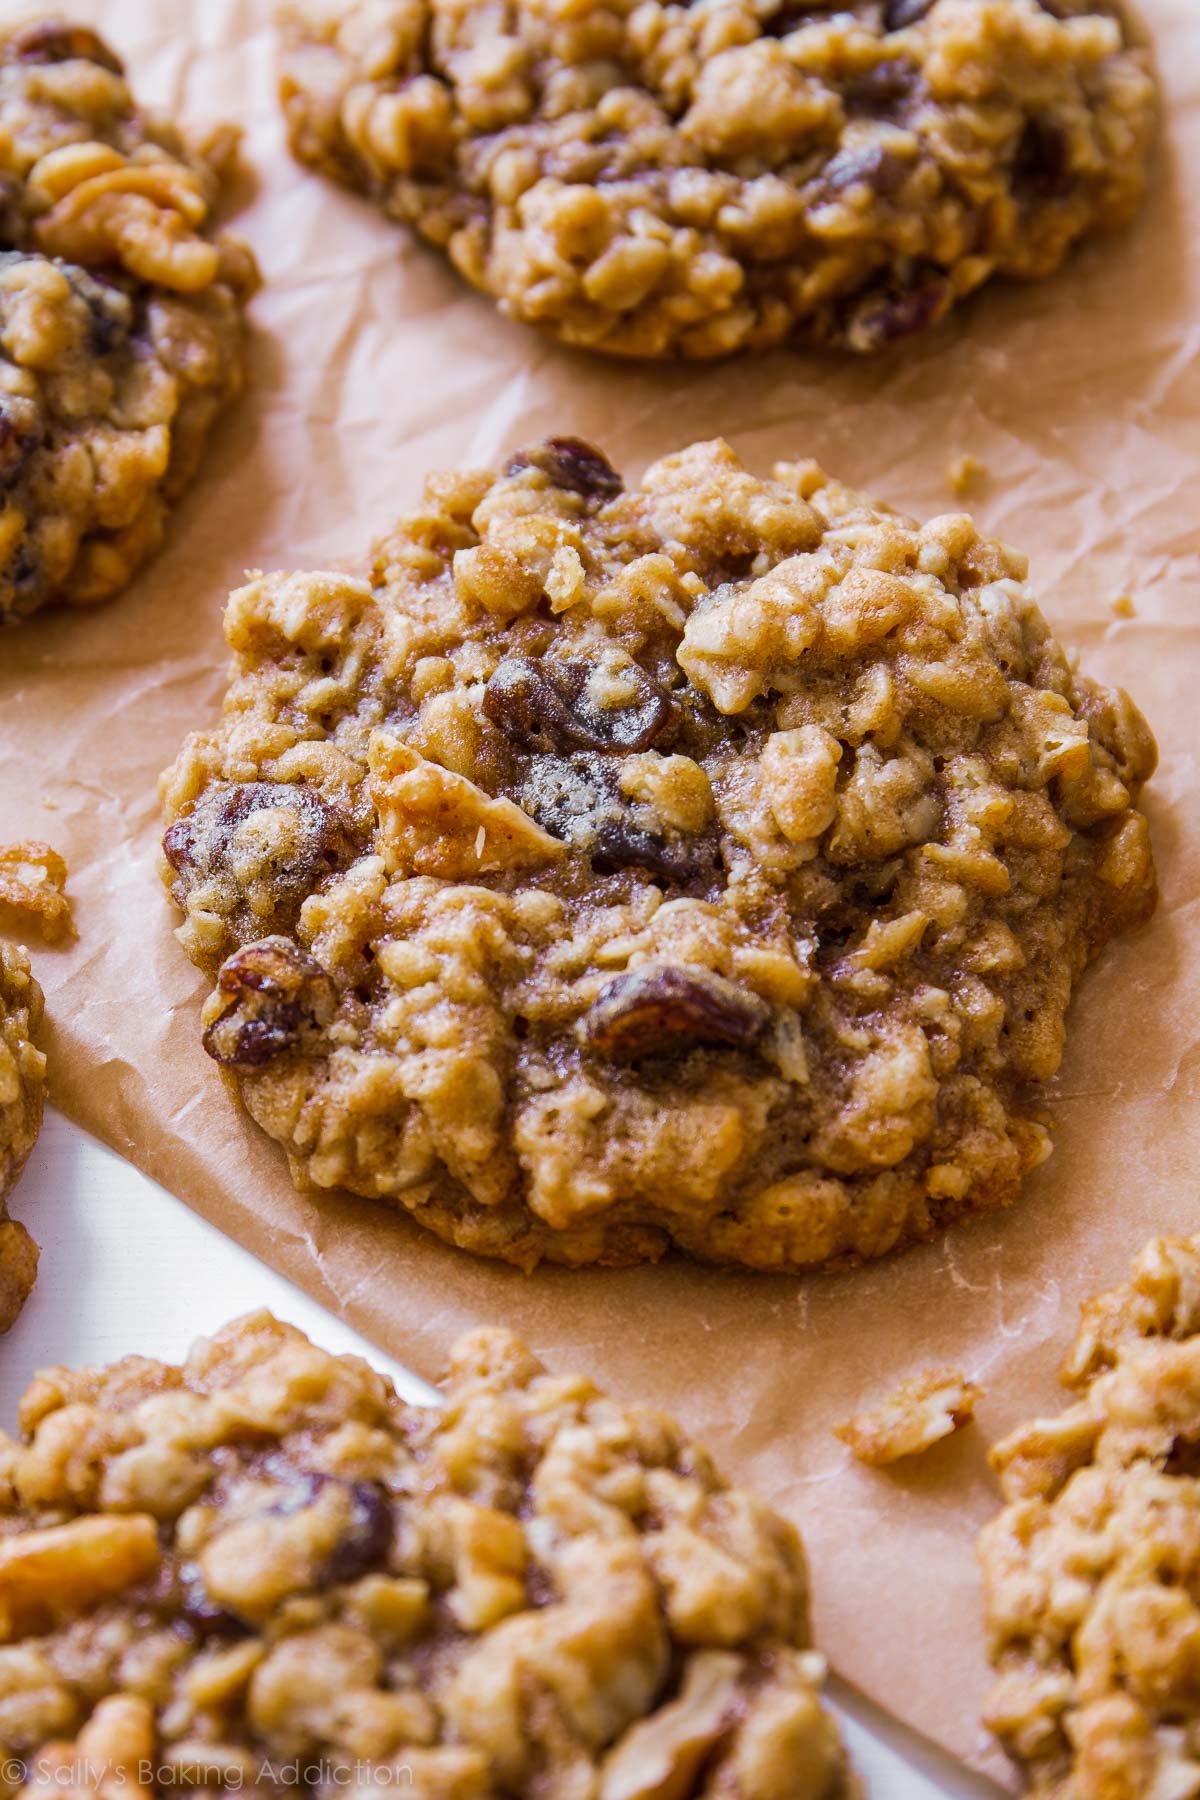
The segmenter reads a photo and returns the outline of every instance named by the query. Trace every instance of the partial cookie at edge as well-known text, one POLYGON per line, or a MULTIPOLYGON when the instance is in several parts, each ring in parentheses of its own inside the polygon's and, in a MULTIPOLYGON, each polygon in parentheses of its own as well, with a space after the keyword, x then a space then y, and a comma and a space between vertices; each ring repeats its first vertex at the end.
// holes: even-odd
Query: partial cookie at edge
POLYGON ((804 1554, 794 1529, 748 1492, 726 1486, 705 1454, 663 1413, 609 1399, 581 1376, 550 1374, 506 1332, 478 1331, 456 1346, 442 1409, 410 1409, 364 1360, 328 1355, 262 1312, 197 1343, 182 1368, 133 1357, 105 1369, 50 1369, 36 1378, 21 1407, 21 1442, 0 1437, 0 1600, 6 1643, 6 1755, 89 1796, 108 1792, 115 1768, 227 1770, 211 1784, 296 1792, 284 1770, 296 1759, 327 1770, 327 1786, 400 1786, 423 1800, 491 1800, 500 1792, 567 1800, 652 1800, 668 1792, 718 1800, 852 1800, 861 1793, 820 1692, 824 1663, 810 1648, 804 1554))
POLYGON ((46 1061, 32 1040, 42 1019, 43 997, 24 948, 0 940, 0 1332, 10 1329, 34 1284, 39 1250, 25 1228, 8 1216, 7 1202, 40 1132, 44 1102, 46 1061))

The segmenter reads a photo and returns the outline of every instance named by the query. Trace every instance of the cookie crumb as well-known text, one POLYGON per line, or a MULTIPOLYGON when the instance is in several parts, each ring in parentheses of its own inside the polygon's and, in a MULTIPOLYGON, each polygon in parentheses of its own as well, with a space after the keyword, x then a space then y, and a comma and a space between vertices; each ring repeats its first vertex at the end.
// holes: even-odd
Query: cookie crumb
POLYGON ((942 1367, 927 1369, 902 1383, 878 1409, 858 1414, 834 1428, 837 1436, 848 1445, 856 1459, 871 1466, 881 1466, 922 1453, 970 1423, 983 1390, 968 1380, 959 1369, 942 1367))
POLYGON ((1132 597, 1127 594, 1120 594, 1112 598, 1110 604, 1113 615, 1120 619, 1131 619, 1136 617, 1136 608, 1132 597))
POLYGON ((209 1753, 194 1721, 219 1718, 218 1773, 282 1762, 298 1745, 372 1769, 373 1786, 457 1800, 504 1794, 639 1800, 700 1793, 760 1800, 863 1800, 835 1715, 821 1701, 825 1660, 810 1647, 807 1564, 796 1530, 751 1493, 731 1488, 667 1415, 607 1398, 582 1375, 552 1375, 507 1332, 475 1331, 454 1349, 442 1409, 410 1408, 364 1359, 329 1355, 262 1311, 197 1344, 181 1367, 130 1357, 109 1368, 53 1369, 35 1378, 20 1409, 21 1439, 5 1437, 0 1503, 0 1588, 6 1632, 5 1731, 51 1785, 70 1786, 71 1771, 153 1756, 170 1772, 209 1753))
POLYGON ((945 478, 947 486, 955 496, 964 497, 987 478, 989 471, 987 465, 972 455, 963 453, 951 461, 946 467, 945 478))
POLYGON ((996 1678, 983 1717, 1037 1795, 1194 1795, 1200 1706, 1190 1657, 1200 1629, 1194 1574, 1200 1505, 1196 1424, 1200 1404, 1200 1237, 1161 1237, 1144 1246, 1128 1282, 1088 1300, 1060 1377, 1077 1396, 1063 1412, 1029 1419, 992 1448, 990 1456, 1005 1504, 979 1535, 987 1650, 996 1678))
POLYGON ((70 901, 64 891, 68 870, 66 861, 45 842, 30 840, 0 849, 0 917, 13 913, 22 925, 35 924, 46 942, 52 944, 75 934, 70 901))

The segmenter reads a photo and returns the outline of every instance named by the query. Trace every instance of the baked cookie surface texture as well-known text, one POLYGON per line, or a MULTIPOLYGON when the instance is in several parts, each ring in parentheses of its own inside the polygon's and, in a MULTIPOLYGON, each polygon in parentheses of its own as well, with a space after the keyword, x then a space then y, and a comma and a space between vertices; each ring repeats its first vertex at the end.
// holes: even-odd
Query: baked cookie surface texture
POLYGON ((457 0, 286 0, 283 96, 294 151, 302 161, 361 190, 447 252, 457 269, 510 313, 575 344, 626 355, 707 357, 795 342, 871 351, 930 325, 994 274, 1027 279, 1050 274, 1084 233, 1125 223, 1141 201, 1153 128, 1156 95, 1146 52, 1132 44, 1122 12, 1107 0, 708 0, 701 4, 629 3, 479 5, 457 0))
POLYGON ((8 1217, 7 1201, 36 1142, 42 1121, 46 1073, 45 1057, 32 1041, 43 1015, 43 997, 24 948, 0 940, 0 1332, 10 1329, 35 1282, 39 1250, 25 1227, 8 1217))
POLYGON ((1027 588, 1025 561, 955 514, 918 526, 800 464, 758 480, 718 441, 665 458, 629 491, 597 450, 559 438, 514 455, 505 472, 440 476, 377 552, 370 581, 324 573, 257 577, 228 604, 232 681, 218 728, 190 739, 166 780, 165 878, 186 916, 180 941, 216 984, 204 1014, 204 1046, 236 1079, 252 1115, 287 1148, 300 1183, 392 1198, 454 1243, 516 1262, 632 1263, 678 1245, 700 1257, 771 1270, 872 1256, 1010 1198, 1048 1147, 1030 1096, 1059 1063, 1071 983, 1106 940, 1153 910, 1154 871, 1137 793, 1154 765, 1154 742, 1131 701, 1074 673, 1027 588))
POLYGON ((580 1377, 551 1375, 507 1333, 481 1330, 457 1345, 442 1408, 410 1409, 365 1361, 324 1354, 295 1330, 258 1313, 197 1344, 181 1368, 131 1357, 106 1369, 50 1370, 36 1378, 21 1407, 22 1440, 0 1439, 0 1625, 6 1755, 36 1769, 39 1785, 94 1791, 74 1769, 106 1769, 101 1796, 126 1780, 141 1793, 187 1788, 323 1794, 393 1788, 426 1800, 650 1800, 669 1794, 704 1800, 848 1800, 859 1792, 819 1690, 824 1663, 808 1646, 806 1565, 796 1532, 750 1493, 729 1488, 671 1420, 643 1405, 621 1406, 580 1377))
POLYGON ((87 605, 118 593, 161 543, 167 510, 193 478, 213 419, 242 385, 242 306, 258 280, 251 253, 234 239, 213 233, 211 213, 236 148, 236 134, 216 132, 202 148, 188 148, 174 128, 137 110, 117 57, 92 30, 54 19, 0 30, 0 625, 16 623, 53 601, 87 605))
POLYGON ((1029 1777, 1034 1794, 1060 1800, 1138 1799, 1200 1792, 1200 1703, 1195 1674, 1200 1643, 1200 1238, 1152 1241, 1138 1258, 1131 1282, 1088 1304, 1062 1379, 1081 1396, 1060 1416, 1035 1420, 996 1446, 991 1455, 1008 1505, 981 1535, 989 1648, 998 1677, 988 1705, 988 1723, 1029 1777))

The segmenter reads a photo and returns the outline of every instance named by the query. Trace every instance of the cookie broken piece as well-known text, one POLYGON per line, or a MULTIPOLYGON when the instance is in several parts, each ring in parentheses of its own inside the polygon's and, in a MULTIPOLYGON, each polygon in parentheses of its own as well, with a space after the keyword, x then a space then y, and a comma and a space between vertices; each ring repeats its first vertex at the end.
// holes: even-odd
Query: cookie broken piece
POLYGON ((64 891, 68 873, 67 863, 51 846, 40 841, 30 840, 14 845, 0 847, 0 921, 13 922, 23 928, 33 925, 48 944, 74 934, 70 900, 64 891))
POLYGON ((1062 1377, 1081 1397, 1061 1414, 1032 1421, 995 1446, 991 1456, 1007 1506, 980 1534, 988 1643, 997 1678, 988 1702, 987 1721, 1040 1796, 1074 1800, 1200 1793, 1200 1704, 1194 1674, 1200 1623, 1200 1238, 1161 1238, 1150 1243, 1136 1260, 1131 1281, 1087 1304, 1062 1377))
POLYGON ((391 1199, 454 1244, 515 1262, 632 1263, 678 1248, 716 1262, 786 1270, 876 1256, 1011 1198, 1049 1147, 1036 1089, 1059 1066, 1071 984, 1110 937, 1146 919, 1156 901, 1153 862, 1137 795, 1155 765, 1154 741, 1132 702, 1076 673, 1039 611, 1022 558, 955 513, 919 526, 799 463, 758 479, 719 441, 666 457, 629 488, 600 451, 564 436, 517 452, 500 471, 437 476, 419 510, 379 546, 368 580, 329 573, 259 576, 230 599, 225 625, 235 664, 223 720, 188 742, 165 782, 164 868, 187 952, 212 980, 205 1039, 259 1123, 286 1147, 299 1183, 391 1199))
POLYGON ((921 1453, 969 1424, 983 1391, 955 1368, 929 1368, 902 1383, 879 1408, 858 1414, 835 1428, 836 1435, 848 1445, 856 1459, 871 1466, 883 1466, 921 1453))
POLYGON ((136 108, 118 59, 94 32, 53 19, 0 30, 0 626, 17 623, 50 603, 91 604, 121 590, 162 542, 166 513, 195 475, 210 426, 242 384, 242 308, 258 282, 253 257, 244 244, 214 231, 213 214, 236 147, 236 133, 215 133, 200 148, 187 145, 173 126, 136 108))
POLYGON ((0 940, 0 1332, 10 1329, 35 1283, 39 1249, 24 1227, 8 1216, 7 1201, 36 1142, 42 1120, 46 1080, 46 1059, 33 1041, 43 1015, 43 997, 24 948, 0 940))
POLYGON ((560 11, 525 5, 504 15, 446 0, 421 8, 376 0, 286 0, 283 99, 294 154, 304 163, 371 196, 389 217, 413 226, 504 311, 573 344, 627 356, 708 358, 796 342, 875 351, 928 327, 995 275, 1025 279, 1050 275, 1084 234, 1125 224, 1142 200, 1157 105, 1148 55, 1133 39, 1117 0, 839 0, 839 4, 796 5, 793 0, 725 0, 719 5, 645 4, 560 11))
POLYGON ((0 1439, 7 1482, 0 1508, 0 1633, 6 1644, 6 1753, 30 1771, 143 1764, 163 1770, 203 1769, 223 1789, 303 1753, 311 1765, 372 1768, 374 1785, 407 1787, 424 1800, 491 1800, 500 1793, 600 1800, 727 1800, 850 1800, 860 1792, 820 1690, 825 1665, 809 1644, 807 1569, 796 1532, 749 1492, 730 1488, 670 1419, 644 1405, 622 1406, 580 1376, 550 1374, 508 1333, 478 1330, 455 1347, 442 1408, 411 1408, 360 1358, 325 1354, 294 1329, 259 1312, 196 1344, 181 1368, 132 1357, 105 1369, 50 1369, 37 1377, 21 1405, 21 1440, 0 1439))

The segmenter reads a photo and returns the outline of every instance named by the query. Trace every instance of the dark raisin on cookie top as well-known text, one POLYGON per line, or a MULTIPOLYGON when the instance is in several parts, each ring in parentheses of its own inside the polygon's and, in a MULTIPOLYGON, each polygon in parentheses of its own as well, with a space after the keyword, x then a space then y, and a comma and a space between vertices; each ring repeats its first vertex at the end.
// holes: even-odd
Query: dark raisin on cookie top
POLYGON ((222 722, 189 740, 166 782, 165 870, 189 955, 214 978, 204 1041, 305 1183, 391 1198, 459 1245, 516 1261, 638 1261, 675 1244, 709 1259, 783 1269, 878 1254, 974 1210, 1007 1202, 1048 1148, 1035 1090, 1059 1065, 1071 984, 1105 942, 1153 910, 1155 873, 1137 793, 1155 765, 1154 739, 1129 699, 1077 675, 1037 609, 1021 558, 954 513, 919 526, 799 463, 759 480, 719 441, 667 457, 626 488, 600 453, 556 439, 511 458, 502 474, 442 475, 378 550, 369 582, 329 573, 261 576, 231 598, 225 622, 234 663, 222 722))

